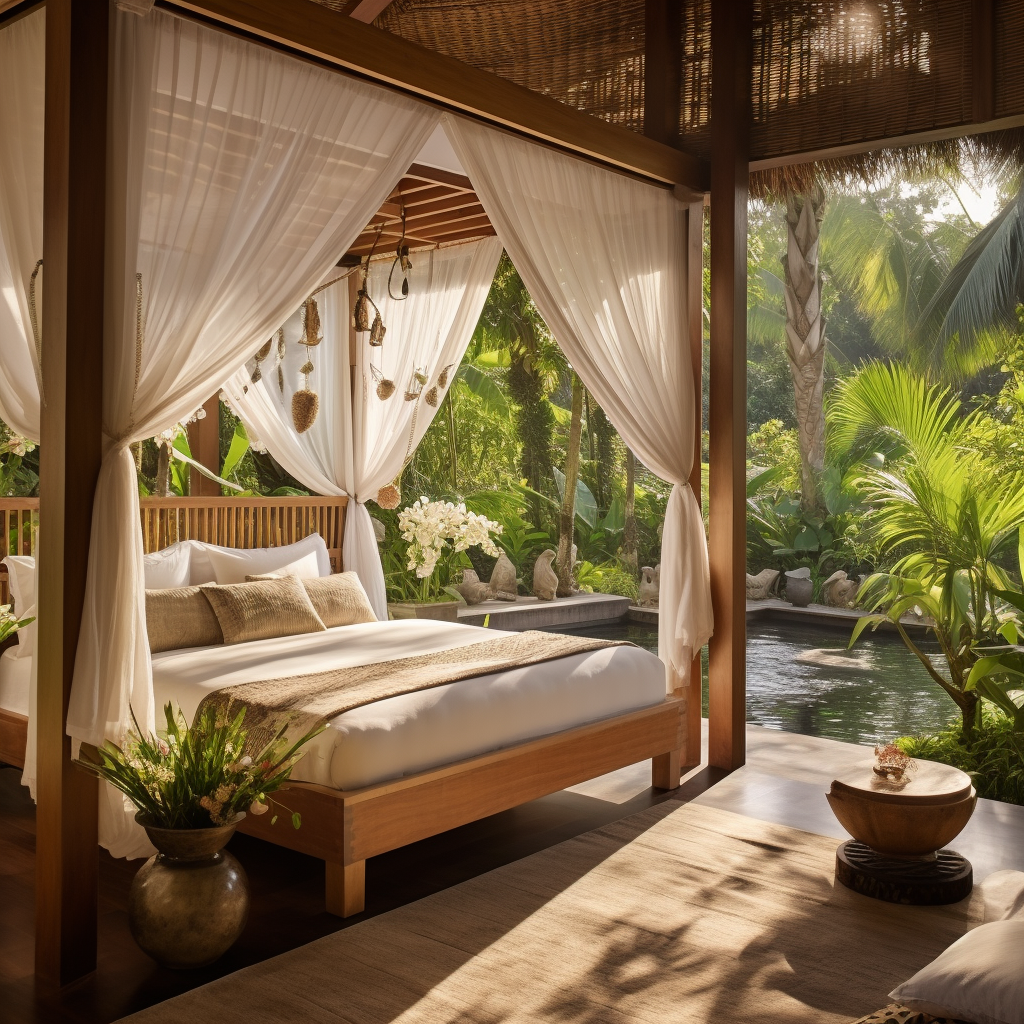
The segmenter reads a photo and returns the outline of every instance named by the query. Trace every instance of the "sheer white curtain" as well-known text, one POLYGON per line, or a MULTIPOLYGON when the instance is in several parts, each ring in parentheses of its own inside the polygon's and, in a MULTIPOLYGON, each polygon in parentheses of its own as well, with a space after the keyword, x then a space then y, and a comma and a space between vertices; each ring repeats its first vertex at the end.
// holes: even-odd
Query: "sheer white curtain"
POLYGON ((695 411, 686 314, 686 254, 683 209, 667 191, 466 120, 445 115, 444 127, 489 217, 550 329, 572 364, 628 444, 648 468, 672 484, 662 540, 659 654, 669 667, 669 690, 688 679, 692 660, 713 630, 706 542, 700 509, 688 485, 694 447, 695 411))
MULTIPOLYGON (((189 414, 252 353, 253 340, 271 335, 351 243, 386 196, 436 124, 436 114, 419 104, 155 9, 144 18, 118 10, 115 21, 109 162, 103 414, 106 448, 95 495, 85 607, 68 717, 68 732, 76 741, 94 743, 122 736, 133 712, 144 729, 154 724, 154 698, 145 620, 143 557, 136 473, 129 442, 156 434, 189 414)), ((149 845, 109 789, 100 822, 101 842, 117 856, 140 855, 149 845)))
MULTIPOLYGON (((45 8, 0 29, 0 418, 18 433, 33 440, 39 440, 39 358, 32 329, 29 298, 31 276, 42 253, 43 213, 43 126, 45 87, 45 8)), ((41 309, 41 272, 37 281, 37 308, 41 309)))
MULTIPOLYGON (((379 308, 387 331, 382 348, 371 348, 366 334, 357 335, 356 367, 350 367, 349 334, 349 281, 343 279, 317 296, 325 341, 309 352, 315 368, 309 386, 320 395, 320 412, 312 427, 300 435, 293 426, 290 397, 303 382, 299 369, 308 355, 298 340, 302 330, 298 314, 285 324, 284 392, 270 360, 261 366, 262 378, 253 385, 248 370, 239 370, 225 386, 226 397, 243 422, 290 474, 319 494, 350 494, 343 551, 344 568, 358 572, 378 618, 387 619, 384 578, 372 523, 364 503, 395 478, 435 416, 471 339, 502 251, 499 240, 491 238, 413 255, 408 299, 392 299, 387 288, 392 261, 375 261, 371 266, 367 290, 379 308), (418 369, 428 380, 415 400, 404 400, 418 369), (383 402, 376 393, 379 380, 393 381, 395 392, 383 402), (446 367, 450 368, 432 406, 426 399, 446 367)), ((400 295, 397 275, 391 290, 400 295)))

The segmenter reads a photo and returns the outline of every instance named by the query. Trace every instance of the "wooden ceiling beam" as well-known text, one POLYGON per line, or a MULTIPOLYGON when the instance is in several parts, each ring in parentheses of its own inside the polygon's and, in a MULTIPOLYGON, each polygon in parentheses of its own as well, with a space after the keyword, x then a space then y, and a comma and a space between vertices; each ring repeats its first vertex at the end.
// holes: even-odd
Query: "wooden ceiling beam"
POLYGON ((650 181, 704 188, 705 168, 697 157, 574 109, 558 101, 481 70, 305 0, 162 0, 162 6, 197 15, 221 26, 243 32, 259 40, 303 54, 315 60, 395 88, 419 98, 650 181))
POLYGON ((390 4, 393 0, 360 0, 356 7, 350 13, 350 17, 367 24, 372 23, 390 4))

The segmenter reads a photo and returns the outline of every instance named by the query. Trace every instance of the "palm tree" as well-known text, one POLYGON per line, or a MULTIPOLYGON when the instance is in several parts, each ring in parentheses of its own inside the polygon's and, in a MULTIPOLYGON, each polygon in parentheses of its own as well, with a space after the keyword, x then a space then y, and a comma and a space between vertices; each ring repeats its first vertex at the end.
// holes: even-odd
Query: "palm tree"
POLYGON ((824 209, 824 196, 820 188, 802 195, 788 194, 786 203, 787 253, 783 258, 786 317, 786 347, 793 379, 801 468, 801 503, 805 510, 812 511, 818 506, 818 479, 824 468, 825 442, 825 425, 823 401, 826 339, 822 314, 822 281, 819 265, 819 237, 824 209))
POLYGON ((830 443, 849 460, 870 451, 884 455, 881 467, 865 469, 860 484, 870 507, 869 522, 883 551, 897 557, 891 572, 872 575, 861 593, 879 613, 859 620, 851 645, 866 626, 890 620, 934 681, 949 695, 960 711, 964 737, 972 735, 980 714, 979 693, 968 683, 980 649, 997 642, 1001 618, 1000 591, 1009 591, 1012 583, 1000 562, 1024 525, 1024 471, 998 471, 977 456, 969 441, 978 424, 979 412, 964 415, 961 404, 945 386, 933 384, 906 367, 875 362, 839 384, 830 407, 830 443), (920 608, 932 619, 932 628, 947 664, 944 676, 908 634, 900 618, 912 608, 920 608))

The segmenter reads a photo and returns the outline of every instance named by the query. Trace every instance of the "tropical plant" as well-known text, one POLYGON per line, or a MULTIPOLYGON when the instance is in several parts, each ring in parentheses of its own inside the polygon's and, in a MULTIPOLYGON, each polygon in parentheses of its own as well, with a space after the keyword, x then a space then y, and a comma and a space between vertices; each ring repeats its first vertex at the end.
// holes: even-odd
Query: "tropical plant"
POLYGON ((11 604, 0 605, 0 644, 11 638, 21 629, 29 625, 36 620, 34 616, 18 619, 11 611, 11 604))
MULTIPOLYGON (((141 813, 147 825, 169 829, 203 829, 229 824, 237 812, 246 811, 257 816, 266 812, 274 802, 269 797, 288 780, 295 765, 303 755, 302 747, 327 726, 320 724, 291 743, 287 737, 288 724, 282 725, 268 743, 252 749, 244 722, 246 711, 243 707, 232 721, 220 721, 214 708, 208 706, 189 727, 182 714, 169 703, 164 708, 166 728, 155 736, 145 737, 137 722, 122 746, 107 740, 98 750, 99 762, 81 759, 76 763, 124 793, 141 813)), ((294 812, 291 823, 298 829, 302 819, 294 812)))
POLYGON ((876 613, 859 620, 851 645, 867 626, 889 619, 935 682, 948 694, 960 710, 963 735, 972 736, 980 715, 979 692, 969 681, 981 649, 998 641, 1004 613, 1002 594, 1013 587, 1005 557, 1024 523, 1024 471, 996 472, 964 447, 978 412, 962 416, 960 402, 939 385, 929 385, 906 367, 873 365, 844 382, 835 413, 837 435, 848 450, 869 449, 888 453, 882 468, 865 468, 861 487, 870 510, 868 521, 881 549, 897 558, 889 572, 872 575, 865 583, 860 596, 876 613), (947 665, 944 676, 908 635, 901 616, 915 608, 927 615, 947 665))
POLYGON ((34 443, 12 431, 6 424, 0 421, 0 496, 30 496, 37 492, 39 480, 38 473, 38 456, 34 443))

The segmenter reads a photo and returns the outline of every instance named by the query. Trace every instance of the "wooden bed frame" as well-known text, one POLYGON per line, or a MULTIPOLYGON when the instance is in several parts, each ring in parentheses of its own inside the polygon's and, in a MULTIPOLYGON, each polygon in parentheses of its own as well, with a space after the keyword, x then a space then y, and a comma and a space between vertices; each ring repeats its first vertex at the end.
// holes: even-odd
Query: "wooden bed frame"
MULTIPOLYGON (((408 776, 347 792, 299 781, 282 787, 282 802, 302 815, 302 828, 294 830, 284 814, 275 826, 270 823, 271 815, 245 817, 240 827, 242 832, 324 860, 326 867, 326 903, 328 912, 345 918, 364 910, 366 859, 647 759, 652 759, 652 785, 669 790, 678 787, 687 733, 687 698, 678 692, 657 705, 627 713, 408 776)), ((184 538, 244 548, 286 545, 317 531, 325 538, 335 571, 340 571, 345 498, 167 498, 142 500, 142 523, 145 551, 152 552, 184 538)), ((0 711, 0 761, 23 766, 27 720, 22 716, 0 711)), ((0 500, 0 524, 14 507, 14 499, 0 500)), ((18 499, 18 509, 38 512, 37 499, 18 499)), ((29 546, 18 553, 31 553, 35 531, 19 525, 18 535, 30 534, 29 546)), ((0 545, 0 556, 7 553, 6 542, 12 531, 5 529, 0 545)))

